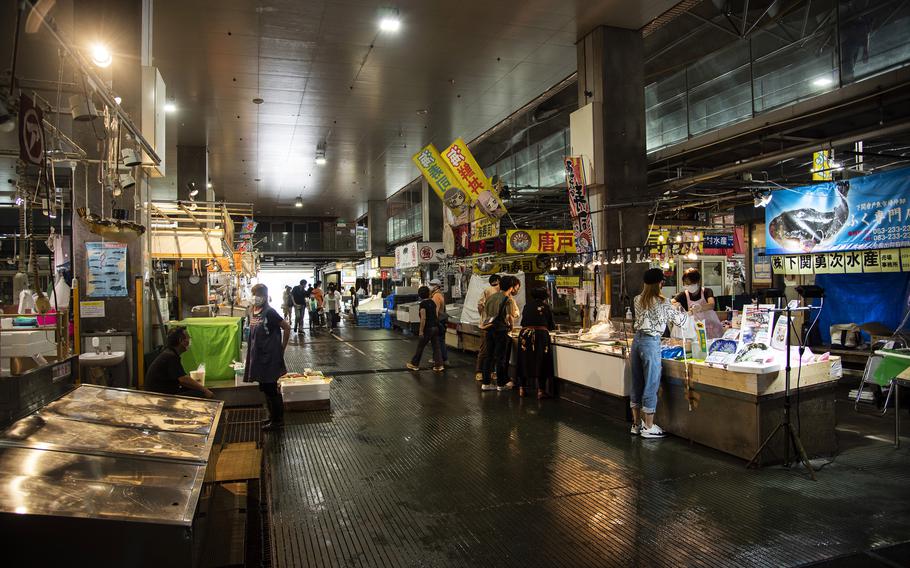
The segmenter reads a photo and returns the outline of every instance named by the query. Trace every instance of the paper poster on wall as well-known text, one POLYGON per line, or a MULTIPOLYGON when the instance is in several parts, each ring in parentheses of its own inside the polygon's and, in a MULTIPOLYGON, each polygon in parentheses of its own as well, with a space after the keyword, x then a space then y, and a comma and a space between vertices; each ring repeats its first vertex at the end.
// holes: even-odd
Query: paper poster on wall
POLYGON ((82 301, 79 303, 80 309, 80 318, 102 318, 106 317, 105 308, 105 301, 82 301))
POLYGON ((115 242, 90 242, 85 244, 87 253, 88 279, 86 286, 87 296, 95 298, 108 297, 124 297, 128 295, 127 282, 127 245, 115 242))
POLYGON ((765 247, 753 247, 753 273, 752 278, 754 283, 770 283, 772 275, 771 264, 771 257, 765 255, 765 247))

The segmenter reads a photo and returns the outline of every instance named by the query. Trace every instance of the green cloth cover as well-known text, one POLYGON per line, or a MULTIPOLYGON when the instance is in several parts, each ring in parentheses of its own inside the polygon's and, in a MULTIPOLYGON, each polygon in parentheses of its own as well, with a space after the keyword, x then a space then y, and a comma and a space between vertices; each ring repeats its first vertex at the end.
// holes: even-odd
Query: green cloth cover
POLYGON ((887 353, 899 353, 905 355, 910 355, 910 350, 904 349, 900 350, 881 350, 885 355, 876 370, 873 377, 876 383, 882 386, 888 386, 891 380, 910 366, 910 359, 899 357, 889 357, 887 353))
POLYGON ((242 317, 204 317, 202 318, 190 318, 176 322, 172 325, 186 327, 190 337, 190 346, 188 351, 182 354, 181 359, 184 369, 188 372, 197 369, 200 363, 205 363, 206 371, 205 381, 234 380, 234 371, 231 365, 232 361, 242 361, 241 357, 242 317))

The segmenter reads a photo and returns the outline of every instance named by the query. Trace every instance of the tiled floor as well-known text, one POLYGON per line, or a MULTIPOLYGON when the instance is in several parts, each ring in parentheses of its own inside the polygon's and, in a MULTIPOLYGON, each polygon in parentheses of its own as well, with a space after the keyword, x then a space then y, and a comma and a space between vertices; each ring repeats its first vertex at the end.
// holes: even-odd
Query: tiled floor
MULTIPOLYGON (((908 565, 906 547, 890 549, 892 557, 864 552, 910 540, 910 449, 895 450, 886 442, 843 431, 842 452, 811 481, 794 469, 745 470, 743 462, 679 439, 645 440, 628 435, 628 426, 564 401, 520 399, 515 392, 481 393, 473 378, 473 358, 453 351, 446 373, 403 371, 416 342, 392 331, 343 329, 333 336, 324 331, 302 337, 287 352, 291 370, 310 366, 335 373, 331 412, 290 413, 285 430, 266 439, 267 471, 270 494, 272 558, 273 566, 790 566, 832 560, 832 566, 852 565, 846 555, 863 554, 857 565, 908 565)), ((887 422, 868 422, 887 436, 887 422)), ((845 416, 853 410, 843 403, 845 416)))

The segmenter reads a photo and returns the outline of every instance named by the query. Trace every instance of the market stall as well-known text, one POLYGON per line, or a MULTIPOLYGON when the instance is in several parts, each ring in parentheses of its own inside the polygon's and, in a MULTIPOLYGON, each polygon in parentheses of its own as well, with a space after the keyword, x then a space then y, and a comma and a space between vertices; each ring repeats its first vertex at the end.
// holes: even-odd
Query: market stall
POLYGON ((185 327, 190 337, 190 347, 181 357, 182 366, 188 371, 203 368, 203 382, 234 380, 233 362, 244 361, 245 355, 241 353, 241 346, 243 318, 227 316, 219 317, 198 317, 174 322, 170 325, 185 327))

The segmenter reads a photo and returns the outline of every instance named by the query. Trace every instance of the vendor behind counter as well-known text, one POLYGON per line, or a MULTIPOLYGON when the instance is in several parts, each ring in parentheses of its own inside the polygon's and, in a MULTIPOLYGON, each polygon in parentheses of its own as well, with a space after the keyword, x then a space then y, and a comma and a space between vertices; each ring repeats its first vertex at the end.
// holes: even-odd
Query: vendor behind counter
POLYGON ((190 343, 190 337, 186 329, 182 327, 176 327, 168 334, 165 347, 151 364, 146 375, 146 386, 144 390, 165 394, 214 397, 212 391, 190 377, 181 363, 181 354, 188 350, 190 343))

